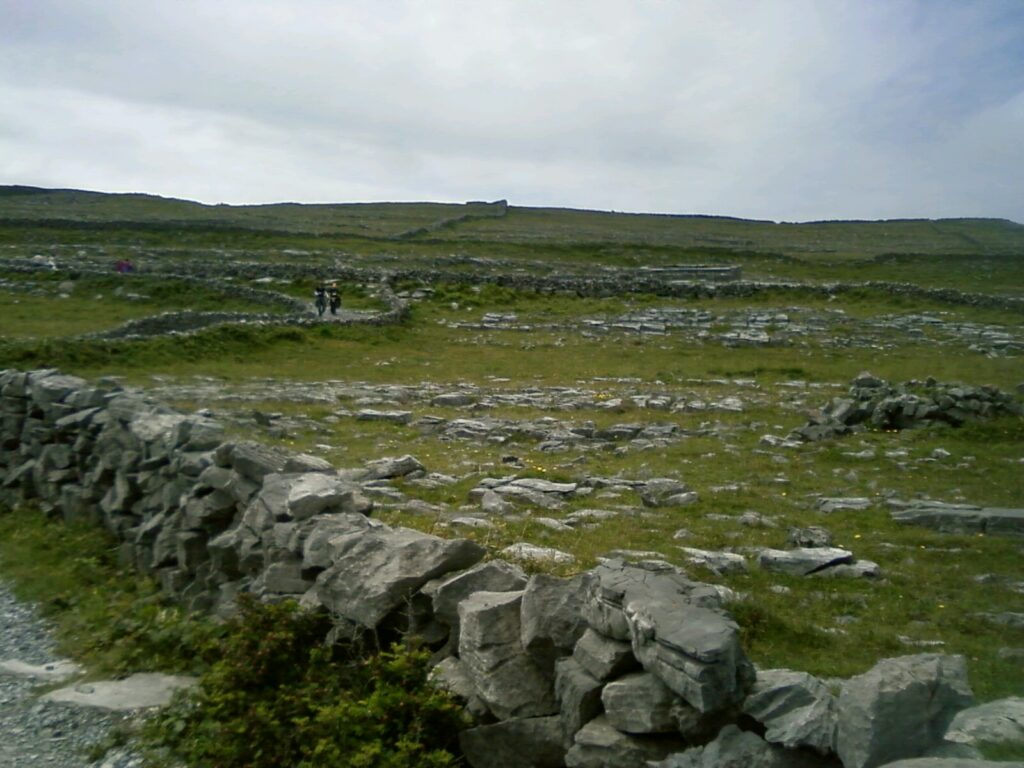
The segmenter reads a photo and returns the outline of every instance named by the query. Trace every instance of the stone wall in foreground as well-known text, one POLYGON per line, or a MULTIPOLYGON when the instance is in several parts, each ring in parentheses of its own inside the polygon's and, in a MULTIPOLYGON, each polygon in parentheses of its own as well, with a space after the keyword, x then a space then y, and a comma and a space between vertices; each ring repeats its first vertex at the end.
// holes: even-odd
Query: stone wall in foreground
POLYGON ((221 425, 204 415, 178 413, 131 391, 46 370, 28 372, 0 371, 0 505, 32 501, 46 514, 101 524, 120 541, 121 555, 191 609, 227 615, 238 593, 251 592, 266 600, 294 599, 333 616, 335 638, 374 632, 381 640, 414 631, 435 650, 435 679, 462 699, 478 723, 461 739, 469 762, 476 768, 638 766, 838 766, 869 768, 936 750, 953 715, 972 703, 962 657, 927 654, 888 660, 837 688, 799 671, 754 669, 741 648, 738 626, 723 609, 721 591, 662 561, 633 565, 614 560, 570 578, 526 574, 517 564, 491 558, 481 545, 384 525, 372 517, 371 489, 427 473, 412 456, 382 459, 358 469, 337 470, 323 460, 254 443, 227 441, 221 425))

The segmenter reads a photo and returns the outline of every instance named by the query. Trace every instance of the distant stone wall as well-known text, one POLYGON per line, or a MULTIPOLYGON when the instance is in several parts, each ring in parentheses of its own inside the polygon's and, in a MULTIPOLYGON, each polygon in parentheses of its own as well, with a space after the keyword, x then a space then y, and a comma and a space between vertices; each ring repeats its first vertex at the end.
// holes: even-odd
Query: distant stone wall
POLYGON ((722 589, 692 580, 676 567, 657 561, 631 565, 612 559, 576 577, 529 576, 513 563, 487 558, 487 550, 470 540, 448 540, 375 521, 368 488, 426 473, 412 456, 382 459, 358 469, 337 470, 321 459, 249 442, 227 441, 221 424, 201 414, 183 414, 115 385, 95 384, 51 370, 0 372, 0 504, 34 502, 46 514, 100 524, 119 540, 122 560, 155 577, 166 591, 192 610, 229 614, 240 591, 271 601, 293 598, 334 618, 333 638, 374 632, 383 641, 411 631, 435 649, 435 681, 463 699, 479 724, 462 735, 468 762, 477 768, 637 766, 705 766, 736 765, 873 767, 935 749, 954 713, 972 703, 963 657, 927 654, 883 661, 875 669, 845 682, 839 695, 811 675, 785 670, 754 670, 739 642, 739 628, 722 607, 722 589))
MULTIPOLYGON (((401 283, 481 285, 490 284, 546 294, 566 294, 589 297, 610 297, 633 294, 645 294, 684 299, 700 299, 716 297, 747 298, 765 294, 807 294, 831 297, 866 289, 888 295, 957 306, 972 306, 1024 312, 1024 298, 967 292, 951 288, 930 288, 911 283, 879 281, 814 283, 795 281, 752 281, 739 279, 742 268, 695 265, 679 268, 701 270, 685 279, 671 273, 672 268, 604 268, 585 274, 545 274, 540 263, 528 270, 516 262, 465 257, 427 258, 417 267, 367 268, 343 264, 310 266, 285 263, 192 261, 187 264, 187 275, 181 274, 182 264, 174 262, 164 265, 155 259, 147 265, 146 274, 159 274, 180 279, 218 281, 216 286, 232 286, 224 278, 251 280, 269 277, 289 280, 306 279, 312 273, 319 277, 360 284, 386 282, 392 285, 401 283)), ((39 267, 23 260, 6 262, 3 268, 15 271, 39 271, 39 267)), ((60 267, 84 274, 111 274, 104 270, 60 267)), ((225 290, 242 290, 247 287, 237 285, 225 290)), ((289 301, 302 301, 277 293, 289 301)))
POLYGON ((664 267, 641 267, 640 271, 671 280, 705 280, 713 282, 722 282, 740 280, 743 269, 739 266, 685 265, 672 265, 664 267))

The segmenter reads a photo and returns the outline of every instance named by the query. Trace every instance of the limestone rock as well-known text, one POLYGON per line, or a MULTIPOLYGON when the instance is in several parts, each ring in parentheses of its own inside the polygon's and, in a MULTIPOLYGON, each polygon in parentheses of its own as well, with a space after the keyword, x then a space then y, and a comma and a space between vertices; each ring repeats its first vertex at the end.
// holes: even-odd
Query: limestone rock
POLYGON ((949 742, 974 745, 985 744, 1003 744, 1024 745, 1024 698, 1016 697, 1009 697, 962 710, 957 713, 945 734, 944 739, 949 742))
POLYGON ((867 672, 845 681, 838 702, 837 753, 846 768, 874 768, 899 759, 921 756, 940 741, 957 712, 973 704, 973 696, 967 682, 966 664, 963 657, 934 654, 921 654, 882 660, 867 672))
POLYGON ((651 569, 610 561, 590 571, 588 597, 584 609, 590 627, 612 638, 631 641, 634 654, 646 670, 654 673, 671 689, 702 714, 714 712, 742 699, 753 678, 753 669, 739 645, 738 626, 720 610, 721 596, 713 587, 692 581, 672 566, 651 569))
POLYGON ((259 481, 269 474, 283 472, 285 468, 286 458, 280 451, 252 442, 240 442, 229 447, 229 456, 230 466, 239 474, 249 479, 259 481))
POLYGON ((582 614, 582 605, 588 588, 583 577, 560 578, 544 574, 536 574, 530 578, 523 595, 522 604, 522 642, 524 649, 542 663, 553 664, 557 657, 569 655, 587 627, 582 614))
POLYGON ((622 733, 609 724, 606 717, 602 715, 592 720, 576 733, 574 744, 565 757, 566 768, 645 768, 649 762, 663 759, 683 746, 683 741, 679 737, 663 736, 638 736, 622 733))
POLYGON ((503 592, 520 591, 526 586, 527 580, 526 574, 517 566, 501 560, 495 560, 479 564, 463 572, 441 578, 424 586, 424 592, 432 597, 434 613, 437 619, 451 627, 456 639, 459 625, 458 605, 476 591, 503 592))
POLYGON ((723 551, 711 551, 688 547, 680 546, 678 548, 690 563, 707 568, 717 574, 743 572, 748 570, 746 559, 741 554, 723 551))
POLYGON ((675 730, 676 724, 672 711, 676 698, 675 694, 656 677, 649 672, 635 672, 608 683, 603 689, 601 697, 608 723, 618 730, 633 734, 670 733, 675 730))
POLYGON ((295 477, 291 482, 286 501, 288 511, 294 519, 301 520, 325 511, 368 514, 372 509, 372 502, 362 495, 357 485, 323 473, 307 473, 295 477))
POLYGON ((299 525, 290 537, 287 547, 290 551, 302 555, 304 569, 324 569, 332 565, 334 556, 331 540, 343 535, 373 528, 384 527, 382 523, 370 519, 359 513, 322 514, 299 525))
POLYGON ((834 748, 837 719, 837 700, 826 685, 818 679, 806 673, 782 669, 758 670, 756 681, 741 710, 766 727, 765 739, 788 748, 809 747, 823 754, 831 752, 834 748))
POLYGON ((587 574, 588 590, 584 613, 590 627, 607 637, 626 642, 631 640, 630 630, 624 614, 624 606, 633 595, 643 594, 652 589, 660 594, 667 594, 679 600, 688 600, 699 585, 687 577, 681 570, 671 567, 645 567, 641 565, 628 565, 618 560, 610 560, 601 564, 587 574))
POLYGON ((545 562, 559 564, 570 564, 575 562, 575 557, 570 554, 554 548, 543 547, 526 542, 518 542, 502 549, 499 554, 510 559, 528 562, 545 562))
POLYGON ((129 711, 167 705, 175 690, 195 686, 196 678, 166 675, 155 673, 138 673, 121 680, 84 683, 52 691, 43 696, 44 700, 78 705, 95 707, 115 711, 129 711))
POLYGON ((640 491, 641 499, 644 505, 650 507, 681 506, 694 501, 686 495, 692 492, 684 482, 670 478, 656 478, 646 481, 640 491))
POLYGON ((612 639, 604 636, 589 627, 574 647, 573 658, 592 676, 601 682, 619 676, 639 668, 639 662, 633 654, 632 645, 627 642, 612 639))
POLYGON ((822 761, 820 757, 811 753, 788 750, 769 743, 754 733, 742 731, 735 725, 726 725, 719 733, 715 740, 702 747, 695 747, 670 756, 660 762, 648 764, 653 768, 823 768, 835 764, 822 761))
POLYGON ((599 715, 602 708, 602 700, 601 696, 603 684, 591 675, 573 658, 557 660, 555 667, 555 693, 560 709, 560 716, 564 735, 569 746, 574 736, 583 725, 599 715))
POLYGON ((562 768, 564 764, 563 738, 560 721, 556 715, 512 720, 481 726, 464 731, 460 735, 460 746, 472 768, 562 768))
POLYGON ((521 612, 522 592, 476 592, 459 604, 459 658, 463 661, 479 695, 499 720, 555 714, 558 710, 554 695, 553 674, 540 668, 524 650, 521 641, 521 612))
POLYGON ((402 477, 417 472, 425 471, 424 465, 411 455, 404 455, 400 457, 389 457, 367 462, 365 480, 375 480, 402 477))
POLYGON ((450 656, 442 660, 430 671, 429 680, 435 686, 450 693, 466 702, 466 709, 472 716, 478 720, 488 717, 490 713, 482 699, 478 696, 472 679, 464 663, 456 657, 450 656))
POLYGON ((787 550, 767 549, 760 550, 758 557, 759 566, 765 570, 801 576, 813 574, 841 564, 851 564, 854 560, 853 554, 846 550, 833 547, 814 547, 787 550))
POLYGON ((645 669, 655 674, 671 689, 702 714, 715 712, 741 700, 753 677, 753 670, 739 644, 739 629, 735 622, 720 611, 658 596, 632 598, 625 607, 625 615, 630 628, 634 653, 645 669))
POLYGON ((383 527, 336 536, 330 540, 333 564, 317 577, 316 586, 319 599, 335 615, 355 622, 366 628, 373 628, 429 580, 442 574, 472 566, 484 556, 483 548, 469 540, 446 540, 406 528, 394 529, 383 527))

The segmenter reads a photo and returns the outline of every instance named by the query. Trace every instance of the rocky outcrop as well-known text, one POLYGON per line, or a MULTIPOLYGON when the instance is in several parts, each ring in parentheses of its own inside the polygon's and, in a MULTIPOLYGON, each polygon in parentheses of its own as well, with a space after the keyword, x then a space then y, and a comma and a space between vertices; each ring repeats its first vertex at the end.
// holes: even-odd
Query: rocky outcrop
POLYGON ((838 699, 838 720, 836 751, 846 768, 874 768, 899 759, 921 756, 940 743, 955 714, 975 703, 966 676, 966 664, 963 657, 932 654, 912 656, 883 660, 870 670, 845 682, 838 699))
POLYGON ((979 534, 1024 537, 1024 509, 982 507, 968 504, 951 504, 935 501, 922 500, 910 502, 890 500, 889 504, 893 509, 890 517, 897 523, 929 528, 945 533, 962 534, 979 534))
POLYGON ((973 387, 965 385, 942 383, 930 378, 923 382, 912 381, 901 384, 891 384, 869 373, 862 373, 852 381, 847 397, 833 399, 808 424, 793 431, 791 439, 803 441, 815 441, 844 435, 858 429, 899 430, 936 423, 958 426, 971 419, 1008 414, 1020 415, 1024 410, 1013 396, 990 386, 973 387))

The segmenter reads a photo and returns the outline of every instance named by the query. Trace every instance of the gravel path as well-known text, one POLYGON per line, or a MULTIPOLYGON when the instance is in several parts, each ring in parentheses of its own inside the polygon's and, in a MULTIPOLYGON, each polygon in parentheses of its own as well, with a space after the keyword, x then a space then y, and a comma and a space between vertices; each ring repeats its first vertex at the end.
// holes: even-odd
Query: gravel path
MULTIPOLYGON (((125 752, 112 753, 99 763, 90 763, 87 754, 89 747, 104 740, 110 729, 124 719, 123 715, 92 707, 80 707, 42 701, 38 697, 40 681, 12 675, 0 669, 0 765, 4 768, 87 768, 91 766, 107 768, 128 768, 141 764, 137 757, 125 752)), ((17 602, 5 583, 0 582, 0 661, 15 659, 34 665, 46 664, 58 659, 47 623, 41 619, 33 608, 17 602)))

